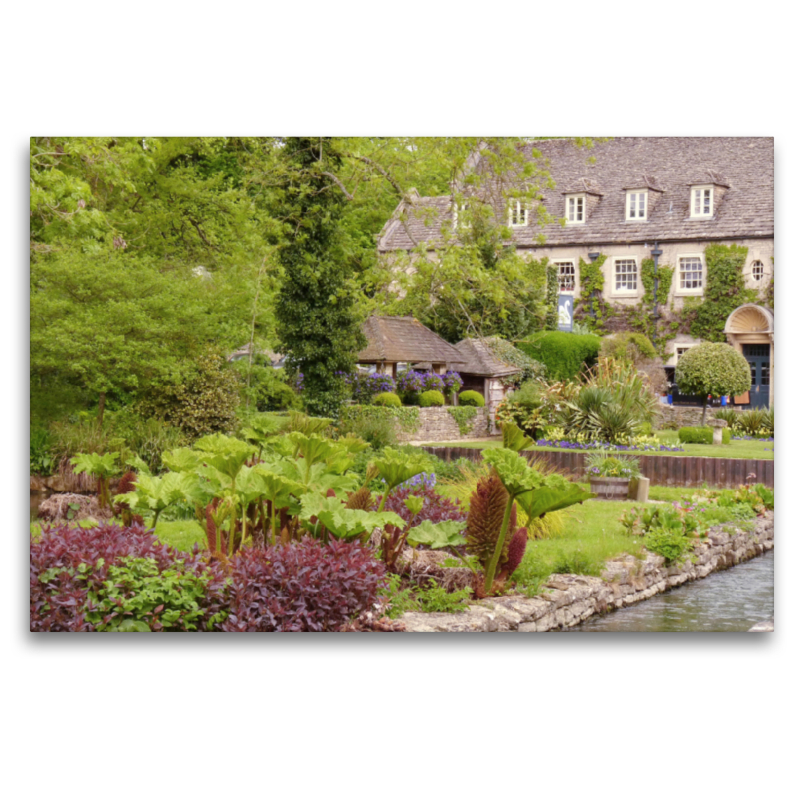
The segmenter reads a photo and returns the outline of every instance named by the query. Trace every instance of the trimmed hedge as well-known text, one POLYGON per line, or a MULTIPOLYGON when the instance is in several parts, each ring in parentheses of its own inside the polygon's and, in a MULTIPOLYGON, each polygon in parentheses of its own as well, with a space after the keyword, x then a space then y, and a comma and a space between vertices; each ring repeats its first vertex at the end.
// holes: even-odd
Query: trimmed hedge
POLYGON ((533 334, 517 345, 524 353, 544 365, 549 379, 561 381, 572 380, 579 376, 584 369, 592 366, 596 363, 602 342, 601 338, 592 334, 582 335, 559 331, 546 331, 533 334))
MULTIPOLYGON (((697 444, 712 444, 713 440, 713 429, 708 427, 685 427, 679 429, 678 434, 679 441, 682 443, 697 444)), ((728 428, 724 428, 722 432, 722 440, 723 444, 730 444, 732 431, 728 428)))
POLYGON ((383 406, 389 406, 398 407, 402 405, 400 397, 396 394, 392 392, 382 392, 374 397, 373 402, 374 405, 383 406))
POLYGON ((434 390, 430 390, 422 393, 419 397, 419 405, 422 407, 445 406, 445 398, 441 391, 434 390))
POLYGON ((478 407, 485 407, 485 399, 479 392, 471 390, 466 390, 459 394, 459 406, 478 407))

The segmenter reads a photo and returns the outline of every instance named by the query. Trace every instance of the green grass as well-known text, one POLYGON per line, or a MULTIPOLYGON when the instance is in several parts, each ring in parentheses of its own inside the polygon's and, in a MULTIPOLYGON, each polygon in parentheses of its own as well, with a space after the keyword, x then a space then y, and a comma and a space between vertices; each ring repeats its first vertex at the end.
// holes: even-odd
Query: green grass
MULTIPOLYGON (((733 441, 728 445, 682 444, 683 452, 642 452, 641 455, 685 456, 774 460, 774 442, 760 441, 733 441)), ((461 447, 477 449, 493 448, 502 446, 502 439, 487 439, 462 442, 446 442, 431 443, 426 446, 437 447, 461 447)), ((678 445, 678 436, 677 431, 658 431, 657 435, 663 444, 678 445)), ((532 451, 564 452, 564 448, 544 447, 531 447, 532 451)), ((580 452, 594 452, 588 449, 580 452)))
POLYGON ((643 555, 642 538, 629 536, 618 520, 624 511, 634 505, 634 501, 587 501, 582 504, 566 509, 567 524, 564 533, 553 538, 529 542, 522 562, 513 577, 517 584, 516 591, 532 596, 538 594, 551 573, 565 573, 599 575, 606 561, 625 552, 638 557, 643 555))

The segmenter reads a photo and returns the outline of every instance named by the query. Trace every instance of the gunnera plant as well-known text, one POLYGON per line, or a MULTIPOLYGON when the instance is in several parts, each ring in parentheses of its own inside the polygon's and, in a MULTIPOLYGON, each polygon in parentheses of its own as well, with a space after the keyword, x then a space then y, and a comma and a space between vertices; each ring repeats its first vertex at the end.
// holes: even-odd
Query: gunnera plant
MULTIPOLYGON (((498 476, 493 473, 478 481, 475 492, 471 498, 465 534, 467 553, 477 558, 485 573, 488 568, 498 543, 498 537, 502 535, 505 510, 509 499, 509 495, 498 476)), ((497 567, 494 590, 498 591, 521 562, 527 540, 527 530, 521 527, 510 539, 501 552, 497 567)), ((516 504, 512 504, 508 526, 509 531, 517 527, 516 504)), ((479 579, 476 587, 478 595, 483 594, 483 585, 479 579)))

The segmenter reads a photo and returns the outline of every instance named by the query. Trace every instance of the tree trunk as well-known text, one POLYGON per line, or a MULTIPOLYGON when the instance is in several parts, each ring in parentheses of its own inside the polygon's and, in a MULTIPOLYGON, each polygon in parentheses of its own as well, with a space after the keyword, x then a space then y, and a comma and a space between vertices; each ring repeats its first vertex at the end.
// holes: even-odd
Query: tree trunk
POLYGON ((100 428, 102 428, 104 412, 105 408, 106 396, 106 392, 101 392, 99 396, 98 417, 98 424, 100 428))

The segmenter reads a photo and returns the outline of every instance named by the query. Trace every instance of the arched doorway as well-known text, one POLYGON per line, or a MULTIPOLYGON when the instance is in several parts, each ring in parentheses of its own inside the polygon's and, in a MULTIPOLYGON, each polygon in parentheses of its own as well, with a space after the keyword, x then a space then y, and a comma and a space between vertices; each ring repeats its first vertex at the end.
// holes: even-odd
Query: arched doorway
POLYGON ((749 407, 763 407, 772 406, 774 401, 774 316, 772 311, 762 306, 751 304, 746 304, 734 310, 727 319, 724 330, 729 344, 737 349, 749 362, 751 373, 751 387, 749 395, 749 407))

